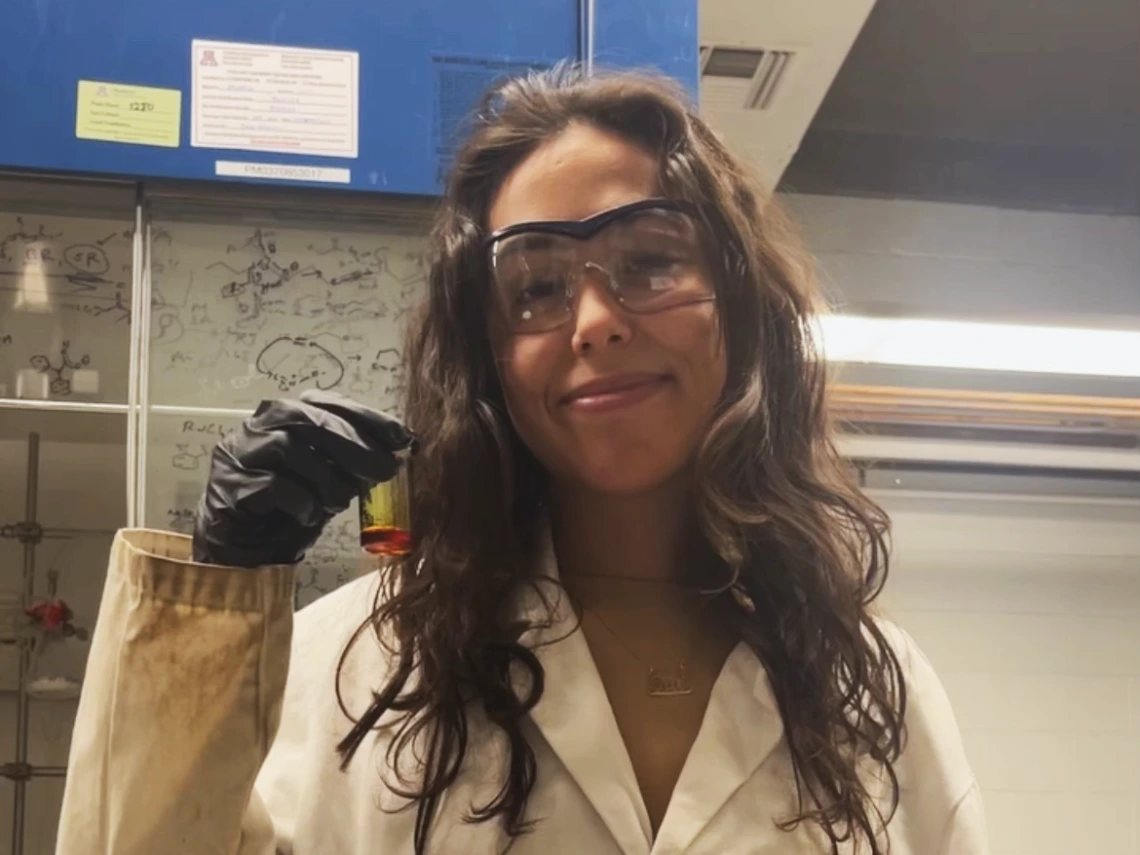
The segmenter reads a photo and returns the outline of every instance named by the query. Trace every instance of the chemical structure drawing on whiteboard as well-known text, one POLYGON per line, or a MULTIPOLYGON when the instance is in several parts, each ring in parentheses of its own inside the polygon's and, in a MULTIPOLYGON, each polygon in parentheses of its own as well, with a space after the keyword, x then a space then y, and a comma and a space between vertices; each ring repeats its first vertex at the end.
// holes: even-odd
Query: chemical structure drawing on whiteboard
MULTIPOLYGON (((152 247, 152 291, 150 331, 151 404, 252 411, 262 399, 296 396, 306 389, 334 390, 386 411, 398 411, 403 392, 402 325, 427 286, 424 237, 415 235, 324 233, 293 228, 241 227, 178 223, 167 225, 152 247)), ((156 460, 155 484, 148 489, 149 518, 183 533, 192 530, 194 506, 207 477, 212 446, 240 426, 240 416, 188 416, 152 421, 148 443, 164 452, 156 460)), ((300 606, 354 577, 365 560, 360 548, 357 514, 351 510, 334 520, 297 568, 297 601, 300 606)))
POLYGON ((151 330, 151 365, 160 377, 163 402, 216 406, 254 406, 262 399, 298 393, 307 388, 337 390, 384 408, 397 407, 402 388, 399 325, 423 292, 426 275, 423 238, 415 235, 343 235, 316 237, 302 230, 255 227, 243 233, 231 227, 180 224, 170 227, 163 242, 155 244, 151 330))
POLYGON ((58 366, 50 356, 42 354, 33 355, 29 361, 32 367, 37 371, 50 376, 50 389, 53 394, 64 396, 72 395, 72 377, 75 371, 90 367, 91 359, 87 353, 76 360, 72 359, 70 353, 70 341, 64 340, 61 345, 58 366))
POLYGON ((0 213, 0 339, 8 343, 0 352, 0 385, 23 396, 66 398, 83 393, 110 401, 127 400, 129 333, 134 232, 131 224, 102 218, 0 213), (40 393, 18 381, 21 371, 43 374, 48 379, 40 393), (77 386, 73 372, 95 368, 87 386, 77 386))
MULTIPOLYGON (((176 220, 151 223, 147 230, 151 292, 145 348, 149 413, 147 417, 146 522, 187 533, 208 472, 212 448, 264 399, 295 396, 314 388, 336 391, 398 415, 404 388, 402 333, 410 311, 426 291, 426 235, 399 228, 246 224, 236 218, 229 224, 176 220)), ((74 398, 86 388, 75 380, 75 372, 89 369, 98 400, 120 403, 128 401, 134 238, 133 223, 97 218, 0 213, 0 369, 0 383, 13 390, 19 371, 42 373, 52 398, 74 398)), ((352 577, 360 565, 359 528, 354 512, 345 512, 313 547, 298 572, 298 600, 312 599, 352 577)))

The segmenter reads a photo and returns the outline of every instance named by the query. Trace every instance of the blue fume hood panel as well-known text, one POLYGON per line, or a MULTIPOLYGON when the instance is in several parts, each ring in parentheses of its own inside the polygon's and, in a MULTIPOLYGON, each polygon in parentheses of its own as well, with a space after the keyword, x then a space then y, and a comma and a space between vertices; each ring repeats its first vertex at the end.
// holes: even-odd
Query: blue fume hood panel
MULTIPOLYGON (((285 0, 147 0, 7 0, 0 25, 0 168, 141 178, 250 180, 295 186, 301 176, 320 186, 388 193, 437 194, 456 126, 488 85, 500 76, 592 53, 597 66, 656 68, 676 77, 695 92, 697 69, 696 0, 403 0, 324 0, 320 3, 285 0), (218 53, 192 52, 194 40, 355 52, 358 100, 355 156, 191 146, 192 67, 215 62, 218 53), (176 147, 77 138, 77 104, 80 80, 179 91, 182 97, 176 147)), ((271 117, 293 111, 287 86, 267 96, 263 90, 249 93, 272 100, 271 117)), ((146 127, 149 97, 138 99, 141 114, 127 119, 146 127)))

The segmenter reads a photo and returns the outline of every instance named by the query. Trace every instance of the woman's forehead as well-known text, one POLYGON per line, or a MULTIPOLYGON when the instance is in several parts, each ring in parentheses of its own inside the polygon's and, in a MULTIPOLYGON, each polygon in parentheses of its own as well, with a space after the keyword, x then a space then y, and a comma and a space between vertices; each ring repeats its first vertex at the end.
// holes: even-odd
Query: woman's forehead
POLYGON ((545 220, 579 220, 618 206, 658 195, 658 167, 655 159, 639 147, 611 133, 586 125, 573 125, 564 132, 544 143, 508 175, 493 199, 488 218, 488 231, 495 231, 518 223, 545 220))

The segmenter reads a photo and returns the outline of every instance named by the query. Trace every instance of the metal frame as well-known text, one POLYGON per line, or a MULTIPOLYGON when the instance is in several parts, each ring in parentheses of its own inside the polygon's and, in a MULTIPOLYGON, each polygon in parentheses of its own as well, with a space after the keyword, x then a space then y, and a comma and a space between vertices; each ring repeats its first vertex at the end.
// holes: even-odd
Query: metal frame
MULTIPOLYGON (((0 764, 0 776, 13 781, 12 845, 10 851, 14 855, 23 855, 24 849, 27 784, 31 779, 41 777, 66 777, 66 766, 33 766, 28 761, 28 740, 30 705, 31 698, 27 686, 33 648, 33 638, 19 637, 14 643, 18 644, 17 709, 14 760, 0 764)), ((23 544, 24 551, 20 597, 21 610, 30 606, 34 595, 36 564, 36 550, 41 540, 53 537, 69 537, 81 533, 96 533, 100 532, 72 529, 45 529, 38 523, 38 494, 40 434, 33 432, 28 435, 24 520, 0 530, 0 536, 15 537, 23 544)))
POLYGON ((924 463, 953 463, 1008 468, 1066 470, 1077 472, 1109 472, 1135 476, 1140 470, 1140 455, 1134 450, 1102 449, 1014 443, 981 442, 966 440, 932 439, 863 435, 844 433, 835 438, 837 449, 844 458, 862 461, 910 461, 924 463))
POLYGON ((137 526, 145 525, 147 466, 149 420, 150 338, 152 294, 152 282, 150 265, 152 232, 150 219, 142 197, 142 189, 140 185, 140 199, 138 207, 138 217, 143 226, 140 231, 144 235, 140 271, 135 280, 138 284, 142 309, 136 324, 138 340, 138 361, 132 369, 137 387, 136 436, 136 446, 133 456, 137 458, 136 467, 136 477, 130 488, 135 491, 135 517, 130 525, 137 526))
POLYGON ((828 389, 832 415, 849 427, 837 437, 837 448, 846 458, 858 460, 902 461, 1064 471, 1114 473, 1131 479, 1140 473, 1140 402, 1133 399, 1049 394, 834 384, 828 389), (1051 433, 1077 432, 1122 440, 1114 445, 1098 446, 1076 442, 1067 444, 1048 441, 1051 433), (864 432, 865 428, 896 424, 930 428, 926 436, 904 436, 890 432, 864 432), (987 428, 987 433, 967 440, 954 435, 953 429, 962 427, 987 428), (1042 441, 1025 441, 1035 436, 1042 441))
POLYGON ((140 271, 144 259, 141 185, 136 194, 135 221, 132 250, 131 293, 131 317, 129 342, 127 426, 126 443, 127 527, 134 527, 138 524, 137 485, 139 471, 135 451, 138 447, 139 395, 140 379, 137 372, 140 361, 140 351, 146 341, 142 339, 139 319, 150 302, 143 302, 140 271))
POLYGON ((592 75, 594 70, 596 23, 596 0, 585 0, 580 4, 581 14, 581 33, 579 49, 584 69, 588 75, 592 75))

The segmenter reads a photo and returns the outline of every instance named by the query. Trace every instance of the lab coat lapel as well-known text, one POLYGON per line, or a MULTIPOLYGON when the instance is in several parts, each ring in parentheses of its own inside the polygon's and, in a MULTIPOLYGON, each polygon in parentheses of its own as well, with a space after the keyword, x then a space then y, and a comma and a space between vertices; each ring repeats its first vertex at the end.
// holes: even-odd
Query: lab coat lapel
MULTIPOLYGON (((553 586, 543 586, 551 602, 545 605, 535 594, 526 599, 523 612, 533 621, 548 621, 550 626, 525 633, 521 641, 533 649, 545 669, 544 695, 529 715, 536 726, 602 819, 625 855, 649 855, 653 833, 633 769, 595 663, 565 593, 552 591, 553 586)), ((552 551, 548 543, 542 570, 546 576, 558 578, 552 551)))
POLYGON ((731 653, 715 683, 703 721, 678 781, 655 842, 654 851, 683 853, 739 788, 748 781, 779 743, 783 735, 783 725, 764 667, 751 649, 741 642, 731 653))

